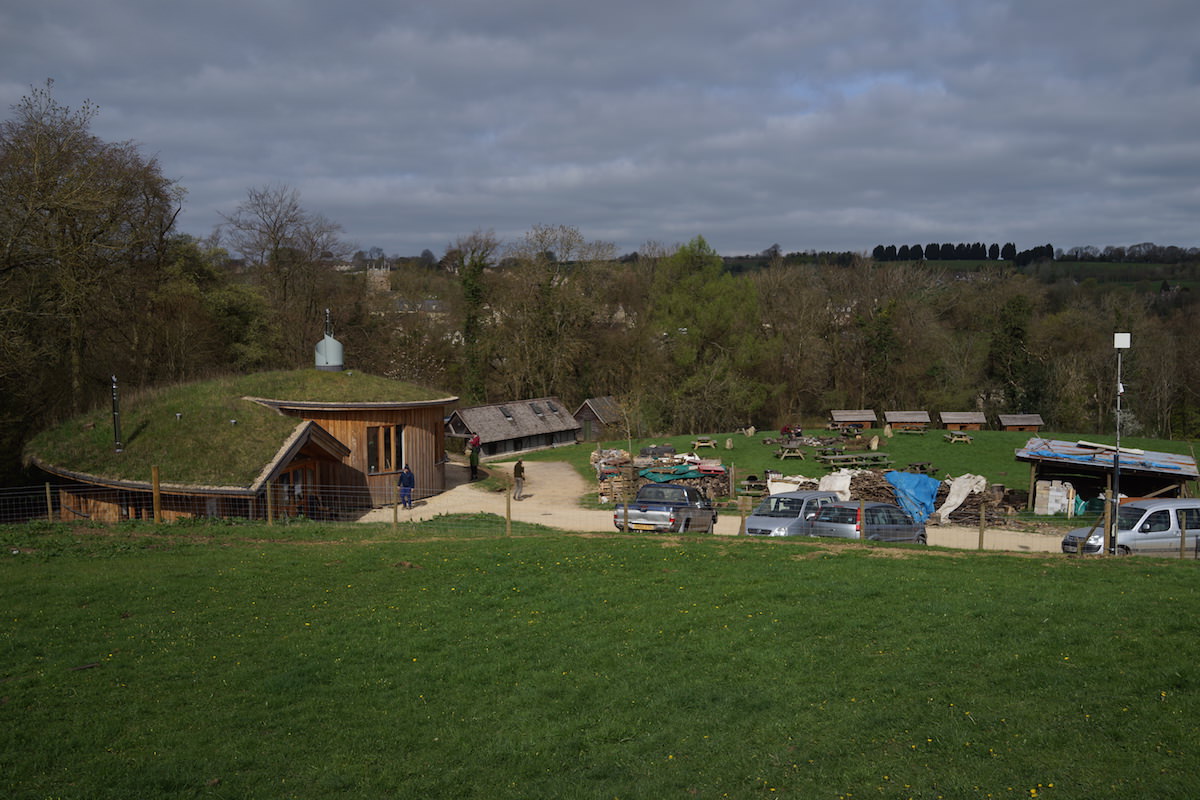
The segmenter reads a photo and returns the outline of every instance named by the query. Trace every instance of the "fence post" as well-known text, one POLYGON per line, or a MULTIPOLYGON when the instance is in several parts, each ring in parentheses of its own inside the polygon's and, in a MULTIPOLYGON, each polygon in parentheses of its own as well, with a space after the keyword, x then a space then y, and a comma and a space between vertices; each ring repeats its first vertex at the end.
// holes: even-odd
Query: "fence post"
POLYGON ((45 497, 46 503, 47 521, 52 522, 54 521, 52 496, 50 482, 45 482, 45 497))
POLYGON ((273 482, 268 480, 266 484, 266 506, 267 525, 273 525, 274 509, 273 482))
POLYGON ((511 514, 512 492, 512 488, 506 488, 505 495, 506 499, 505 522, 506 520, 505 531, 505 536, 511 536, 511 527, 512 519, 511 514))
POLYGON ((985 493, 985 497, 981 500, 980 507, 979 529, 978 538, 978 550, 982 551, 984 548, 986 521, 986 510, 987 506, 985 493))
POLYGON ((153 517, 155 524, 162 523, 162 514, 160 484, 160 473, 159 466, 153 464, 152 469, 152 499, 153 517))
POLYGON ((1179 550, 1179 557, 1182 561, 1185 557, 1187 529, 1187 520, 1190 515, 1186 509, 1178 512, 1181 528, 1179 550))

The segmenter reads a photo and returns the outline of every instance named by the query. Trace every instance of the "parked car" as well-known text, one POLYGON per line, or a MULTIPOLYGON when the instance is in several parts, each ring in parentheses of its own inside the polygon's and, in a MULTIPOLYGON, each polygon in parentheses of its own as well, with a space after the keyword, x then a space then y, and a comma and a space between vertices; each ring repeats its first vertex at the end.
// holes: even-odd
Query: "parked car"
POLYGON ((640 488, 634 501, 627 506, 619 504, 614 507, 613 522, 617 530, 624 531, 627 522, 629 530, 664 532, 713 532, 717 519, 717 512, 707 497, 694 487, 674 484, 646 484, 640 488))
POLYGON ((811 524, 821 507, 838 500, 837 493, 825 491, 791 491, 765 496, 746 520, 745 527, 746 534, 754 536, 781 537, 807 535, 811 524))
POLYGON ((892 504, 877 502, 840 502, 826 505, 819 511, 810 528, 810 535, 894 542, 912 542, 924 544, 928 541, 924 524, 916 522, 900 507, 892 504))
MULTIPOLYGON (((1181 531, 1186 527, 1185 552, 1196 553, 1197 538, 1200 533, 1200 499, 1147 499, 1123 503, 1118 510, 1116 551, 1120 555, 1136 554, 1175 556, 1179 554, 1181 531)), ((1070 531, 1060 543, 1063 553, 1079 553, 1081 542, 1084 555, 1102 552, 1105 542, 1105 531, 1102 523, 1094 528, 1082 528, 1070 531)))

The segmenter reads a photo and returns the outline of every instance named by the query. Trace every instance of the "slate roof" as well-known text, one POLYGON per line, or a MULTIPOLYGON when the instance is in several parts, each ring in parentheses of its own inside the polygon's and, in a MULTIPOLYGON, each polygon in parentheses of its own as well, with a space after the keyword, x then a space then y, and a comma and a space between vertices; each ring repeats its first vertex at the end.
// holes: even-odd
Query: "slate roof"
POLYGON ((590 407, 598 420, 604 425, 609 426, 621 422, 621 412, 619 404, 613 396, 604 396, 586 399, 573 414, 575 418, 579 417, 581 411, 586 407, 590 407))
POLYGON ((939 417, 942 424, 973 424, 986 425, 986 415, 982 412, 954 412, 940 411, 939 417))
POLYGON ((893 424, 930 424, 930 417, 928 411, 888 411, 884 413, 885 422, 893 424))
POLYGON ((513 439, 519 437, 581 430, 581 424, 564 410, 561 401, 554 397, 547 397, 456 409, 446 423, 451 431, 460 435, 464 433, 479 435, 482 444, 513 439))
POLYGON ((998 416, 1000 426, 1027 426, 1034 425, 1041 426, 1045 424, 1039 414, 1002 414, 998 416))
POLYGON ((863 409, 861 410, 832 410, 830 413, 834 423, 877 422, 876 411, 869 409, 863 409))

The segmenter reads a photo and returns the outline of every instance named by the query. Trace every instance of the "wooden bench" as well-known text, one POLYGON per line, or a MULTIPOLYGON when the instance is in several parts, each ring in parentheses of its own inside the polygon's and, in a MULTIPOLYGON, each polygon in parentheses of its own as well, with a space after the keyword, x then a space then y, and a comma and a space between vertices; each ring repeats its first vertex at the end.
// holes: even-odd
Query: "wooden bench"
POLYGON ((799 445, 781 444, 778 450, 775 451, 775 456, 781 460, 791 457, 805 460, 805 455, 799 445))

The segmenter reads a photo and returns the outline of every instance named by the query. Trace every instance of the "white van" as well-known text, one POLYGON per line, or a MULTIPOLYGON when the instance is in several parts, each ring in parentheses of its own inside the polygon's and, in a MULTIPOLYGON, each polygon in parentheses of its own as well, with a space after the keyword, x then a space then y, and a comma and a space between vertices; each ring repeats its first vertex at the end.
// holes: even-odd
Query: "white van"
MULTIPOLYGON (((1121 555, 1138 554, 1170 557, 1179 555, 1181 530, 1186 529, 1185 557, 1195 558, 1197 553, 1197 540, 1200 535, 1200 499, 1143 499, 1122 503, 1119 508, 1116 552, 1121 555)), ((1071 531, 1063 539, 1061 545, 1063 553, 1078 553, 1081 542, 1083 554, 1103 552, 1106 537, 1102 522, 1094 528, 1082 528, 1071 531)))

